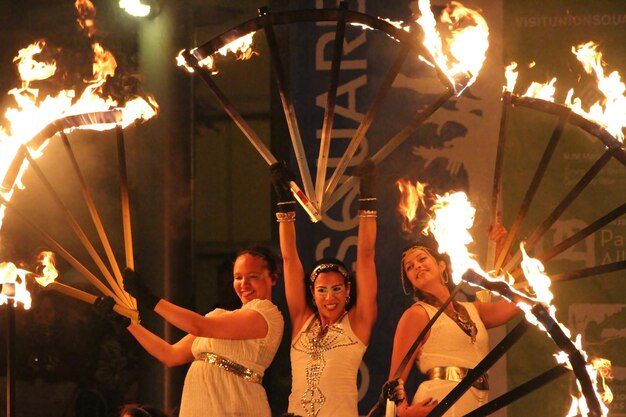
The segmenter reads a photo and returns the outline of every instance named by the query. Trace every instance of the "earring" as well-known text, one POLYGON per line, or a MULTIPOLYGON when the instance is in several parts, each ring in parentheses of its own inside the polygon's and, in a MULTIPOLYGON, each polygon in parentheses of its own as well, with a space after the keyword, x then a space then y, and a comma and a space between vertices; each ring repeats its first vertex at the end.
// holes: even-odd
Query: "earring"
POLYGON ((347 306, 350 302, 350 298, 349 294, 346 298, 345 305, 347 306))
POLYGON ((447 284, 449 281, 449 277, 446 269, 442 274, 442 282, 443 284, 447 284))

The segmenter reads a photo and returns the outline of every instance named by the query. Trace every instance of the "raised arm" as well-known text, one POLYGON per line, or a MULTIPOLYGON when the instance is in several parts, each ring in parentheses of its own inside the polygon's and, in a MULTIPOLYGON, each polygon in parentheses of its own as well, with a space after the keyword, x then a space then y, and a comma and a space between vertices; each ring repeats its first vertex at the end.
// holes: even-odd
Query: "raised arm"
POLYGON ((283 270, 287 303, 293 330, 292 337, 300 330, 309 316, 313 313, 306 301, 306 286, 304 276, 304 270, 297 250, 295 222, 295 203, 288 184, 293 179, 293 175, 283 162, 277 162, 270 167, 272 185, 278 197, 278 203, 276 216, 279 224, 279 236, 281 253, 283 261, 283 270))
POLYGON ((170 344, 158 336, 148 330, 139 324, 131 324, 126 328, 148 353, 167 366, 170 367, 176 366, 191 362, 194 358, 191 349, 192 344, 195 339, 194 335, 187 335, 175 344, 170 344))
POLYGON ((356 286, 357 292, 356 303, 351 312, 351 324, 354 332, 364 344, 369 344, 372 329, 377 317, 377 275, 375 261, 375 249, 377 229, 376 216, 375 180, 376 176, 376 168, 372 160, 365 160, 357 168, 355 173, 360 179, 359 218, 359 225, 357 241, 356 274, 356 286))

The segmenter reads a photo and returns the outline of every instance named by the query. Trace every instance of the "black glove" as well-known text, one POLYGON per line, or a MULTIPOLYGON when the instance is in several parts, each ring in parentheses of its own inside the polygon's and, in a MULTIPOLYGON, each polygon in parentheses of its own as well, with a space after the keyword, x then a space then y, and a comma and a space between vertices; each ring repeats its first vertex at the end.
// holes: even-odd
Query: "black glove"
POLYGON ((294 211, 295 207, 295 201, 292 193, 290 189, 289 183, 295 179, 293 172, 289 169, 284 161, 280 161, 270 165, 270 180, 275 191, 278 197, 278 212, 287 212, 294 211))
POLYGON ((123 273, 123 282, 124 290, 137 299, 137 301, 140 306, 150 310, 154 310, 155 306, 159 302, 160 298, 153 294, 151 290, 146 285, 138 274, 130 268, 126 268, 123 273))
POLYGON ((357 166, 353 172, 353 176, 359 177, 360 181, 360 194, 359 198, 361 210, 376 210, 375 185, 377 174, 377 168, 374 162, 369 158, 364 160, 357 166))
POLYGON ((117 328, 121 328, 125 329, 131 324, 131 320, 127 317, 117 313, 113 309, 115 302, 111 297, 108 296, 104 297, 98 297, 93 305, 93 309, 97 315, 110 322, 117 328))
POLYGON ((368 414, 368 417, 384 417, 386 413, 386 408, 387 400, 392 400, 397 405, 403 402, 406 397, 403 380, 398 378, 396 379, 386 381, 381 388, 381 393, 377 402, 368 414))

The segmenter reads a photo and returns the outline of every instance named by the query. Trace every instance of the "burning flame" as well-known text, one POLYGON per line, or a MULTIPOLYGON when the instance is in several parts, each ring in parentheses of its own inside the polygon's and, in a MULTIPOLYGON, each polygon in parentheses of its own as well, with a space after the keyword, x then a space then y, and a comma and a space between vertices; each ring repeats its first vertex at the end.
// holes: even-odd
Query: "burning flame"
MULTIPOLYGON (((215 56, 218 54, 226 56, 230 53, 234 54, 237 60, 248 60, 257 53, 252 49, 253 39, 255 32, 251 32, 227 44, 218 50, 212 55, 198 61, 198 66, 200 67, 207 68, 213 76, 218 73, 215 61, 215 56)), ((194 69, 187 62, 183 55, 184 50, 179 52, 176 58, 177 65, 185 68, 188 72, 193 73, 194 69)), ((191 52, 193 56, 193 49, 191 52)))
POLYGON ((441 18, 441 22, 448 25, 450 35, 445 41, 445 46, 436 27, 436 21, 429 0, 419 0, 418 5, 421 15, 416 21, 421 27, 424 33, 424 46, 430 51, 438 65, 442 68, 453 84, 462 86, 458 90, 458 94, 474 83, 483 65, 489 44, 488 38, 489 30, 487 23, 479 12, 465 7, 459 2, 451 2, 443 12, 441 18))
POLYGON ((1 286, 0 299, 0 305, 8 304, 11 299, 16 307, 18 302, 21 303, 26 310, 30 309, 32 301, 30 294, 26 287, 26 275, 28 271, 18 268, 11 262, 2 262, 0 265, 0 282, 1 286))
MULTIPOLYGON (((36 56, 44 50, 45 43, 40 40, 20 50, 14 60, 17 66, 21 80, 21 86, 11 89, 8 93, 15 100, 15 106, 7 109, 4 114, 5 120, 0 130, 0 181, 2 197, 9 202, 15 189, 23 188, 21 176, 28 165, 25 161, 15 179, 6 177, 22 145, 29 145, 29 141, 51 123, 64 117, 114 109, 121 110, 122 119, 117 123, 122 127, 126 127, 138 120, 147 120, 157 115, 158 105, 152 97, 136 97, 127 101, 122 108, 114 98, 102 96, 102 89, 108 79, 114 76, 117 65, 114 56, 99 43, 92 43, 93 57, 93 73, 91 79, 85 81, 86 86, 81 93, 71 89, 61 90, 54 95, 40 96, 40 91, 32 83, 50 78, 56 73, 57 65, 55 61, 44 62, 37 60, 36 56)), ((95 31, 92 19, 95 14, 95 9, 89 0, 77 0, 76 4, 79 14, 78 22, 87 32, 90 37, 95 31)), ((104 130, 114 128, 115 124, 98 125, 92 124, 77 128, 104 130)), ((30 149, 40 155, 48 142, 45 142, 36 149, 30 149)), ((4 204, 0 208, 0 228, 3 220, 4 204)))
POLYGON ((401 198, 398 206, 398 210, 404 220, 402 227, 403 231, 407 233, 411 233, 415 227, 417 215, 420 204, 425 207, 424 199, 425 195, 424 191, 427 184, 416 181, 415 186, 408 180, 400 179, 396 183, 401 194, 401 198))
POLYGON ((58 272, 55 266, 55 256, 53 252, 47 251, 42 251, 38 257, 38 261, 41 266, 41 276, 34 277, 37 283, 44 287, 55 281, 58 276, 58 272))
MULTIPOLYGON (((455 283, 460 282, 464 273, 470 268, 487 279, 494 281, 481 268, 466 248, 473 240, 468 230, 473 226, 475 211, 464 192, 451 193, 447 193, 443 196, 438 196, 436 201, 431 208, 433 214, 429 223, 427 229, 436 239, 439 245, 439 250, 448 254, 450 258, 453 272, 452 277, 455 283)), ((528 257, 522 244, 521 248, 523 256, 522 267, 524 274, 536 295, 536 301, 543 303, 549 308, 549 312, 553 319, 562 329, 569 339, 572 333, 555 319, 556 308, 551 303, 553 296, 549 289, 551 280, 544 273, 544 267, 539 260, 528 257)), ((606 376, 607 361, 598 361, 587 365, 586 369, 592 381, 597 381, 598 369, 604 368, 603 372, 606 376)), ((576 398, 572 407, 573 413, 569 416, 582 415, 587 415, 588 411, 582 393, 580 398, 576 398)), ((545 331, 545 329, 532 313, 530 305, 521 302, 517 305, 524 310, 529 321, 545 331)), ((610 401, 612 396, 608 387, 603 387, 603 395, 598 394, 597 384, 593 384, 599 398, 605 401, 610 401)), ((563 363, 569 364, 566 353, 562 352, 557 355, 557 360, 563 363)), ((586 360, 586 354, 582 349, 579 335, 574 343, 586 360)), ((603 404, 603 415, 608 412, 603 404)), ((504 281, 501 277, 496 280, 504 281)))
MULTIPOLYGON (((597 101, 585 110, 581 99, 574 96, 574 88, 569 90, 565 99, 564 104, 580 115, 601 125, 620 142, 624 141, 623 129, 626 125, 626 85, 622 81, 618 71, 614 71, 607 75, 605 73, 605 65, 602 59, 602 54, 598 49, 598 45, 592 42, 588 42, 572 48, 572 51, 587 73, 594 76, 597 82, 597 88, 604 98, 597 101)), ((535 97, 554 102, 556 77, 544 85, 534 81, 523 96, 535 97)), ((518 75, 515 69, 516 64, 514 63, 507 67, 505 74, 507 80, 506 91, 513 92, 518 75)))

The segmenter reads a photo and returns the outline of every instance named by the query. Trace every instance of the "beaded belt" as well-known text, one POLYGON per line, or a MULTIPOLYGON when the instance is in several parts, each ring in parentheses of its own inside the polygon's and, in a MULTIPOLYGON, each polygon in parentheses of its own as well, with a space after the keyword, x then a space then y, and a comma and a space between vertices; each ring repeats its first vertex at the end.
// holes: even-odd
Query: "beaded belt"
MULTIPOLYGON (((470 369, 457 367, 436 367, 427 371, 427 375, 429 380, 437 379, 455 381, 461 381, 468 373, 470 369)), ((489 390, 488 377, 487 373, 483 373, 480 377, 473 382, 472 386, 480 390, 489 390)))
POLYGON ((238 363, 213 353, 208 352, 204 352, 199 354, 195 360, 200 360, 221 368, 242 378, 245 380, 261 384, 263 376, 260 374, 238 363))

